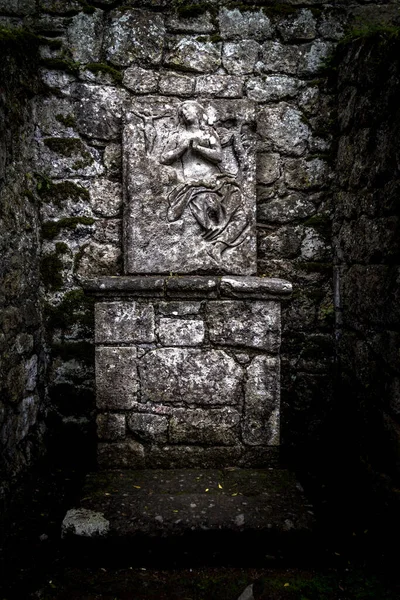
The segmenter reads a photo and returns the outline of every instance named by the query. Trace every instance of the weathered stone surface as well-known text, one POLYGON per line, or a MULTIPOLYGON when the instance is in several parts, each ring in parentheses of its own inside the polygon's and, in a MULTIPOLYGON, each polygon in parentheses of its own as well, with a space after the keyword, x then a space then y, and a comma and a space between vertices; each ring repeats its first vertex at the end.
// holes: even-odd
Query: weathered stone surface
POLYGON ((172 415, 170 423, 169 436, 171 443, 177 443, 213 445, 235 445, 238 440, 238 433, 240 417, 240 413, 236 410, 229 407, 210 410, 198 409, 175 409, 172 415))
POLYGON ((97 434, 99 439, 102 440, 116 441, 124 438, 126 433, 126 417, 124 414, 108 413, 103 414, 99 414, 96 419, 97 425, 97 434))
POLYGON ((107 297, 107 298, 115 296, 128 295, 132 297, 158 297, 164 295, 164 282, 163 278, 154 276, 144 277, 126 277, 122 276, 117 278, 113 277, 104 277, 93 279, 89 279, 84 282, 85 286, 85 290, 102 298, 107 297))
POLYGON ((278 151, 288 155, 300 156, 306 150, 308 142, 311 137, 311 132, 308 126, 304 121, 300 111, 287 103, 283 102, 275 106, 267 106, 260 112, 258 120, 258 131, 263 140, 262 144, 266 149, 270 149, 278 151))
POLYGON ((101 163, 101 157, 100 153, 97 149, 87 145, 79 138, 75 137, 51 137, 47 138, 43 138, 36 148, 37 153, 35 166, 38 171, 56 179, 61 179, 79 177, 90 177, 102 175, 104 171, 104 167, 101 163))
POLYGON ((334 12, 324 11, 320 23, 318 27, 318 31, 319 35, 326 39, 338 41, 344 36, 344 27, 345 23, 343 17, 339 11, 336 15, 334 12))
POLYGON ((197 77, 196 84, 196 94, 201 96, 221 98, 241 98, 243 95, 243 78, 235 76, 225 75, 211 75, 201 76, 197 77))
POLYGON ((70 509, 66 514, 62 523, 61 532, 62 539, 71 536, 88 537, 92 538, 93 537, 105 536, 109 533, 110 523, 102 513, 83 508, 79 508, 77 509, 70 509))
POLYGON ((315 158, 311 159, 285 159, 285 167, 284 180, 288 187, 294 189, 300 189, 320 188, 327 184, 329 180, 329 168, 326 162, 320 158, 315 158))
POLYGON ((279 445, 279 425, 280 409, 279 405, 280 389, 280 362, 278 358, 259 356, 254 358, 247 370, 248 378, 246 384, 244 417, 242 421, 242 432, 244 444, 252 445, 279 445))
POLYGON ((155 414, 138 414, 132 413, 128 418, 128 428, 141 442, 151 442, 159 444, 166 444, 168 441, 168 418, 164 416, 160 416, 155 414))
POLYGON ((122 204, 122 188, 120 183, 114 182, 104 178, 94 179, 89 188, 91 207, 94 213, 99 216, 106 217, 116 217, 121 216, 122 204))
POLYGON ((112 177, 120 177, 122 169, 122 149, 120 144, 112 143, 107 145, 104 151, 103 158, 104 165, 106 168, 108 175, 112 177))
POLYGON ((98 466, 102 469, 116 469, 120 468, 125 469, 129 468, 138 469, 144 468, 145 464, 145 455, 143 445, 133 440, 129 440, 125 442, 109 443, 98 443, 97 454, 98 466))
POLYGON ((242 368, 236 364, 234 360, 221 350, 205 350, 173 348, 152 350, 141 359, 140 368, 142 401, 158 403, 178 403, 206 405, 223 404, 236 404, 240 401, 243 372, 242 368))
POLYGON ((300 88, 300 82, 296 79, 283 75, 273 75, 269 76, 259 77, 249 79, 246 86, 247 96, 252 100, 260 102, 266 102, 280 100, 287 98, 291 98, 296 96, 300 88))
POLYGON ((155 341, 155 333, 154 310, 153 306, 132 301, 130 302, 105 302, 97 303, 95 308, 96 328, 96 343, 150 343, 155 341))
POLYGON ((96 9, 93 13, 89 14, 82 12, 72 18, 71 23, 67 30, 67 38, 71 51, 73 60, 81 63, 100 62, 101 54, 101 49, 103 33, 103 11, 96 9))
POLYGON ((207 307, 207 317, 210 339, 214 344, 233 346, 244 346, 266 350, 275 353, 279 347, 280 315, 280 307, 278 303, 254 301, 247 305, 242 301, 210 301, 207 307))
POLYGON ((298 70, 299 54, 299 50, 297 46, 293 45, 284 45, 276 41, 266 41, 262 46, 262 56, 261 60, 257 65, 256 71, 262 73, 283 73, 291 75, 296 75, 298 70))
POLYGON ((125 70, 123 78, 123 85, 135 93, 153 93, 157 91, 159 79, 159 73, 153 71, 148 69, 144 69, 135 65, 125 70))
POLYGON ((254 105, 248 101, 230 100, 179 101, 175 98, 152 97, 132 102, 124 131, 125 181, 126 189, 125 238, 125 273, 192 273, 197 271, 213 273, 228 272, 238 274, 251 274, 255 272, 255 170, 254 105))
POLYGON ((182 320, 170 318, 161 318, 160 321, 158 333, 160 341, 164 346, 197 346, 202 344, 204 340, 204 323, 200 320, 182 320))
POLYGON ((171 297, 177 297, 188 298, 192 297, 203 298, 210 298, 217 297, 218 293, 218 279, 211 277, 201 277, 194 276, 190 277, 171 277, 166 280, 166 287, 167 295, 171 297))
POLYGON ((138 387, 138 380, 136 366, 136 360, 137 352, 136 348, 120 347, 100 347, 96 349, 96 400, 98 409, 102 410, 126 410, 131 408, 133 402, 136 398, 138 387))
POLYGON ((71 96, 71 86, 75 81, 75 76, 71 74, 62 71, 43 68, 39 71, 41 80, 46 87, 51 89, 57 96, 62 97, 62 96, 69 97, 71 96))
POLYGON ((111 13, 111 22, 104 36, 104 44, 107 59, 113 64, 120 66, 129 66, 134 63, 156 65, 161 62, 165 35, 164 20, 160 14, 134 9, 117 9, 111 13))
POLYGON ((170 316, 179 316, 196 315, 200 313, 201 307, 201 302, 169 301, 171 302, 160 302, 158 306, 159 313, 163 315, 170 316))
POLYGON ((276 153, 263 153, 259 152, 257 155, 257 182, 264 184, 272 184, 280 177, 281 173, 281 163, 280 154, 276 153))
POLYGON ((301 256, 306 260, 317 261, 324 261, 329 259, 330 253, 327 251, 331 248, 327 244, 325 240, 312 228, 307 228, 301 245, 301 256))
POLYGON ((181 32, 188 33, 209 33, 213 32, 215 28, 211 20, 211 14, 206 10, 205 12, 195 17, 187 18, 183 18, 176 15, 172 15, 167 18, 166 23, 167 28, 172 31, 177 33, 181 32))
POLYGON ((245 40, 239 43, 231 42, 226 43, 223 45, 222 64, 229 74, 236 75, 243 75, 252 73, 260 51, 260 46, 255 40, 245 40))
POLYGON ((212 73, 221 65, 221 44, 208 41, 200 41, 195 38, 178 36, 169 43, 164 60, 164 65, 174 68, 187 71, 192 71, 196 73, 212 73))
POLYGON ((278 30, 285 42, 292 41, 301 41, 314 39, 316 36, 316 21, 311 10, 307 9, 301 9, 299 12, 292 15, 278 24, 278 30))
POLYGON ((193 94, 195 85, 195 79, 191 77, 180 74, 174 73, 167 73, 160 76, 159 89, 161 94, 176 96, 190 96, 193 94))
POLYGON ((333 43, 317 40, 310 44, 304 53, 298 69, 298 73, 300 76, 304 76, 316 75, 320 71, 331 52, 333 48, 333 43))
POLYGON ((263 40, 270 37, 272 33, 272 28, 270 20, 262 11, 249 11, 241 12, 237 9, 230 10, 226 8, 222 8, 219 13, 219 23, 221 36, 225 39, 235 39, 242 40, 248 38, 259 40, 263 40))
POLYGON ((279 279, 256 277, 243 277, 225 276, 221 278, 221 296, 235 297, 240 298, 267 299, 274 295, 281 296, 289 295, 292 290, 292 286, 290 282, 279 279))
POLYGON ((122 90, 118 90, 109 86, 98 86, 87 84, 80 84, 76 86, 74 94, 79 98, 77 110, 77 124, 79 132, 89 137, 110 140, 117 139, 121 130, 121 123, 123 104, 127 99, 126 93, 122 90))
POLYGON ((100 243, 93 240, 81 246, 74 265, 74 272, 77 277, 81 279, 85 279, 91 276, 120 275, 121 267, 121 244, 102 242, 100 243))
POLYGON ((151 447, 146 458, 146 465, 152 468, 172 469, 181 468, 187 469, 196 468, 200 463, 204 469, 212 468, 222 468, 237 465, 242 453, 242 446, 215 446, 211 447, 197 446, 171 445, 162 447, 154 446, 151 447))
POLYGON ((61 137, 67 134, 71 135, 74 130, 73 124, 75 120, 75 102, 68 98, 63 98, 53 97, 47 98, 39 97, 34 100, 34 115, 35 121, 43 136, 56 137, 61 137), (71 124, 66 125, 66 122, 71 124))
POLYGON ((269 202, 261 204, 258 208, 258 215, 257 217, 260 222, 282 223, 288 223, 295 219, 302 219, 309 217, 315 213, 315 205, 305 197, 300 194, 293 193, 281 198, 274 198, 269 202))

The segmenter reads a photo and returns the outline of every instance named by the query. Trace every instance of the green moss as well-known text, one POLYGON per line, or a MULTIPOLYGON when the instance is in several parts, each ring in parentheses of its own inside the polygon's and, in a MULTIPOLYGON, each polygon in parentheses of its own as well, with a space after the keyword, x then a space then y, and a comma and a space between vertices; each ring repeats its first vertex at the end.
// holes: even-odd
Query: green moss
POLYGON ((70 181, 65 181, 58 183, 54 183, 48 180, 41 183, 41 187, 38 191, 43 201, 47 203, 52 203, 59 207, 61 207, 67 199, 77 202, 81 199, 89 202, 90 196, 89 191, 85 188, 70 181))
POLYGON ((44 239, 54 239, 59 233, 63 229, 75 230, 78 225, 81 224, 87 226, 91 225, 96 221, 92 218, 86 217, 67 217, 54 221, 47 221, 42 224, 42 234, 44 239))
POLYGON ((78 324, 92 331, 94 324, 94 318, 93 309, 94 299, 86 296, 81 288, 67 292, 64 296, 60 304, 54 306, 48 303, 45 307, 45 315, 48 327, 51 329, 58 329, 65 330, 71 328, 73 325, 78 324))
POLYGON ((84 256, 86 248, 88 247, 88 244, 83 244, 80 248, 78 252, 76 254, 74 258, 74 273, 76 272, 79 267, 81 261, 83 256, 84 256))
POLYGON ((56 120, 63 124, 64 126, 73 128, 76 124, 75 116, 71 114, 67 115, 57 114, 56 116, 56 120))
POLYGON ((0 48, 2 56, 7 51, 12 53, 32 55, 33 52, 36 52, 40 44, 40 37, 22 28, 8 28, 0 25, 0 48))
POLYGON ((216 34, 209 36, 209 41, 213 43, 217 43, 222 41, 223 39, 219 34, 216 34))
POLYGON ((79 64, 67 59, 55 58, 41 58, 41 64, 47 68, 53 70, 59 70, 64 71, 71 74, 76 75, 79 73, 79 64))
POLYGON ((86 166, 93 163, 92 155, 88 152, 80 138, 60 138, 52 137, 50 138, 44 138, 43 143, 53 152, 69 158, 75 155, 80 154, 82 158, 81 162, 86 166))
POLYGON ((173 0, 174 9, 181 18, 194 18, 198 17, 208 10, 210 10, 211 6, 209 2, 199 2, 195 4, 190 2, 186 2, 186 0, 173 0))
POLYGON ((55 244, 57 254, 67 254, 70 250, 67 244, 63 242, 57 242, 56 245, 55 244))
POLYGON ((110 75, 116 84, 121 84, 123 77, 122 73, 116 69, 104 63, 90 63, 86 65, 85 70, 88 70, 95 74, 102 73, 110 75))
POLYGON ((35 202, 35 197, 31 190, 27 189, 26 188, 23 192, 23 195, 27 198, 32 202, 35 202))
POLYGON ((63 44, 61 40, 57 39, 49 39, 43 36, 39 37, 41 43, 44 45, 48 46, 49 48, 54 50, 61 49, 63 44))
POLYGON ((400 27, 387 24, 361 23, 346 31, 345 36, 338 42, 342 45, 361 39, 375 38, 386 39, 398 39, 400 36, 400 27))
POLYGON ((82 11, 87 14, 92 14, 95 12, 96 8, 93 6, 89 4, 84 0, 79 0, 80 3, 82 7, 82 11))

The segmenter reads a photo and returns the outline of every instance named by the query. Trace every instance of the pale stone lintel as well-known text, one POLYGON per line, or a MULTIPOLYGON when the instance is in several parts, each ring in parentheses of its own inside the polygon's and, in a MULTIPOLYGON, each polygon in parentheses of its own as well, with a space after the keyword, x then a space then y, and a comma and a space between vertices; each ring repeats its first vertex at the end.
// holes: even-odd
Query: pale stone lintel
POLYGON ((292 291, 292 283, 281 279, 246 276, 242 277, 238 276, 174 276, 133 276, 105 277, 86 280, 83 286, 87 293, 105 299, 111 297, 159 297, 171 299, 176 298, 210 298, 217 299, 221 298, 260 299, 279 299, 289 297, 292 291))

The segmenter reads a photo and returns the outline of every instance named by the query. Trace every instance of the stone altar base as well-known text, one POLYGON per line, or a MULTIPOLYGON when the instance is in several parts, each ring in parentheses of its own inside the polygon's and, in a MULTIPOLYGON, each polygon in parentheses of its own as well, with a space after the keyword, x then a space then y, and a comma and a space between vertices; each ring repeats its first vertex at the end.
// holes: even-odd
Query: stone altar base
POLYGON ((268 469, 264 470, 230 468, 221 470, 180 469, 170 470, 128 470, 104 471, 88 474, 79 507, 68 511, 63 523, 63 537, 71 558, 100 566, 115 565, 172 567, 202 565, 266 565, 273 558, 305 560, 314 546, 314 518, 312 510, 293 474, 283 469, 268 469))

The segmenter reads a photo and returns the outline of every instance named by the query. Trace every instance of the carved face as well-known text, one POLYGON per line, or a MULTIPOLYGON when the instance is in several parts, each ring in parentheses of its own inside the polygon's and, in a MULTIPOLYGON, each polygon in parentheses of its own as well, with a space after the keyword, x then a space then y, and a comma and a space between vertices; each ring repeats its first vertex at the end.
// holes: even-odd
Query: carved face
POLYGON ((199 121, 200 119, 199 111, 200 107, 196 103, 192 102, 186 102, 181 105, 179 112, 183 120, 187 124, 193 124, 199 121))

